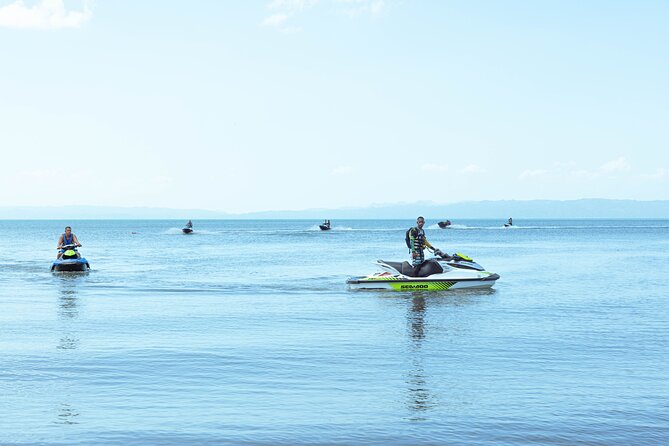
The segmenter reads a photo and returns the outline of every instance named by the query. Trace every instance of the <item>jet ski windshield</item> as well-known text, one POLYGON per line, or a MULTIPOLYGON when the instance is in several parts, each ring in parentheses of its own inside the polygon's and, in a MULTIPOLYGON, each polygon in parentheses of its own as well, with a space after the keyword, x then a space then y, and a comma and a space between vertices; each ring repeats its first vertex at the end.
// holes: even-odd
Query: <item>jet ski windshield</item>
POLYGON ((69 244, 67 245, 63 245, 62 248, 63 249, 62 258, 65 259, 78 258, 77 247, 75 244, 69 244))

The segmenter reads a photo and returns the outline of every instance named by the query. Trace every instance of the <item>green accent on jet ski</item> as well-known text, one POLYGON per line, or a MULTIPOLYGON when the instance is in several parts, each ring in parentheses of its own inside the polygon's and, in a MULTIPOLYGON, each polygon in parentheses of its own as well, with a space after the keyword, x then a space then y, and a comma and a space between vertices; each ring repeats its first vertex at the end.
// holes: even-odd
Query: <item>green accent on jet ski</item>
POLYGON ((75 251, 70 249, 71 250, 66 250, 64 253, 64 255, 69 256, 73 256, 75 255, 75 251))
POLYGON ((455 255, 466 261, 472 261, 473 259, 461 253, 455 253, 455 255))
POLYGON ((401 291, 423 290, 438 291, 444 291, 449 289, 457 282, 449 281, 436 281, 432 282, 404 283, 391 283, 390 285, 394 290, 401 291))

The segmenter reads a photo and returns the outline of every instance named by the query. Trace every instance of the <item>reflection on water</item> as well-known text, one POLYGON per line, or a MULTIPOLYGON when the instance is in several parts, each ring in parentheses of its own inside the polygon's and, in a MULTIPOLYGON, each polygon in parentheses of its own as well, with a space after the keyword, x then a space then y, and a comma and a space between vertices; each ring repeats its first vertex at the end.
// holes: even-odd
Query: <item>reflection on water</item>
POLYGON ((77 291, 74 287, 73 289, 67 289, 61 290, 59 298, 59 309, 58 313, 61 318, 70 319, 78 317, 77 298, 77 291))
MULTIPOLYGON (((481 298, 494 294, 495 289, 485 290, 466 290, 455 292, 451 292, 447 295, 438 295, 433 292, 413 292, 407 314, 407 324, 410 360, 410 364, 406 379, 408 394, 407 407, 411 414, 409 421, 426 421, 429 412, 437 407, 438 403, 436 396, 431 388, 429 372, 426 372, 423 361, 425 357, 431 357, 435 352, 428 350, 424 350, 424 344, 429 331, 429 326, 426 322, 426 317, 428 305, 433 307, 446 306, 455 308, 473 304, 481 298)), ((446 327, 441 327, 444 333, 448 333, 452 336, 467 336, 466 329, 458 324, 450 324, 446 327)))
POLYGON ((66 274, 59 277, 60 292, 58 303, 58 312, 59 318, 62 322, 62 329, 59 343, 56 349, 63 350, 71 350, 76 349, 79 345, 79 338, 74 329, 74 324, 79 315, 78 288, 82 280, 82 276, 78 274, 66 274))
POLYGON ((424 321, 426 305, 425 297, 421 295, 413 297, 408 319, 410 323, 410 338, 416 348, 420 348, 420 345, 425 336, 425 327, 424 321))
POLYGON ((77 349, 79 345, 79 339, 70 335, 71 334, 65 334, 60 337, 59 344, 57 345, 57 349, 62 350, 70 350, 77 349))
MULTIPOLYGON (((63 352, 76 350, 79 346, 80 341, 77 333, 76 326, 79 316, 79 302, 78 289, 82 284, 85 277, 81 274, 69 273, 58 275, 59 291, 57 311, 61 326, 59 340, 56 349, 63 352)), ((79 424, 77 420, 79 412, 66 402, 62 402, 58 408, 55 423, 61 425, 72 425, 79 424)), ((70 399, 69 392, 63 392, 61 401, 70 399)), ((64 358, 69 358, 69 356, 64 356, 64 358)))
POLYGON ((423 361, 422 343, 425 338, 425 319, 426 301, 425 296, 417 294, 413 296, 411 305, 407 316, 409 333, 411 360, 411 366, 406 380, 408 388, 408 400, 407 404, 408 408, 411 413, 410 421, 422 421, 426 419, 425 413, 435 406, 433 398, 429 390, 429 386, 424 368, 423 361))
POLYGON ((58 411, 57 419, 54 424, 64 424, 66 425, 79 424, 76 418, 80 415, 77 411, 68 404, 61 404, 61 405, 58 411))

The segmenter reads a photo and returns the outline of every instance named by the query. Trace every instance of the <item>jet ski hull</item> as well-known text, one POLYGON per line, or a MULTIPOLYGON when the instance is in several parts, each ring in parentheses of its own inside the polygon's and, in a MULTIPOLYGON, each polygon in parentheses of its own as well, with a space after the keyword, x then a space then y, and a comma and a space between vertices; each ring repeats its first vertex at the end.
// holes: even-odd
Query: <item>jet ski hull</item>
POLYGON ((319 228, 324 231, 332 229, 330 227, 330 226, 323 225, 319 225, 319 228))
POLYGON ((487 289, 492 287, 499 278, 499 274, 484 272, 479 272, 480 277, 460 279, 456 278, 415 278, 398 275, 400 276, 384 275, 379 273, 369 276, 355 277, 347 279, 347 283, 351 289, 370 289, 383 290, 406 291, 441 291, 461 289, 487 289))
POLYGON ((439 291, 463 289, 484 289, 491 288, 500 277, 497 273, 485 271, 483 267, 468 257, 458 253, 451 256, 439 252, 439 256, 425 261, 419 266, 413 266, 408 261, 396 262, 381 260, 377 260, 376 264, 382 271, 370 275, 348 278, 347 283, 351 289, 372 289, 406 291, 418 290, 433 291, 439 291))
POLYGON ((188 234, 192 233, 193 231, 193 229, 191 228, 183 228, 182 231, 183 233, 188 234))
POLYGON ((88 262, 85 258, 77 258, 73 259, 59 259, 53 262, 51 269, 52 272, 85 272, 89 270, 90 266, 88 262))

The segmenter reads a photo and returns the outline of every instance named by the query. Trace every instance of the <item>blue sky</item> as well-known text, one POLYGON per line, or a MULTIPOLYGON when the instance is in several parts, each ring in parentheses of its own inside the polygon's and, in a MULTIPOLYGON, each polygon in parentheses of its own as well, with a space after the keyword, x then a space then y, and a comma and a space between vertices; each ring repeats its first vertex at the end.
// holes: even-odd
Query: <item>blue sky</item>
POLYGON ((338 207, 430 200, 439 203, 504 199, 571 199, 582 198, 669 199, 669 1, 421 1, 399 0, 150 1, 110 0, 0 0, 0 145, 4 167, 0 182, 0 206, 112 205, 210 209, 231 212, 338 207))

